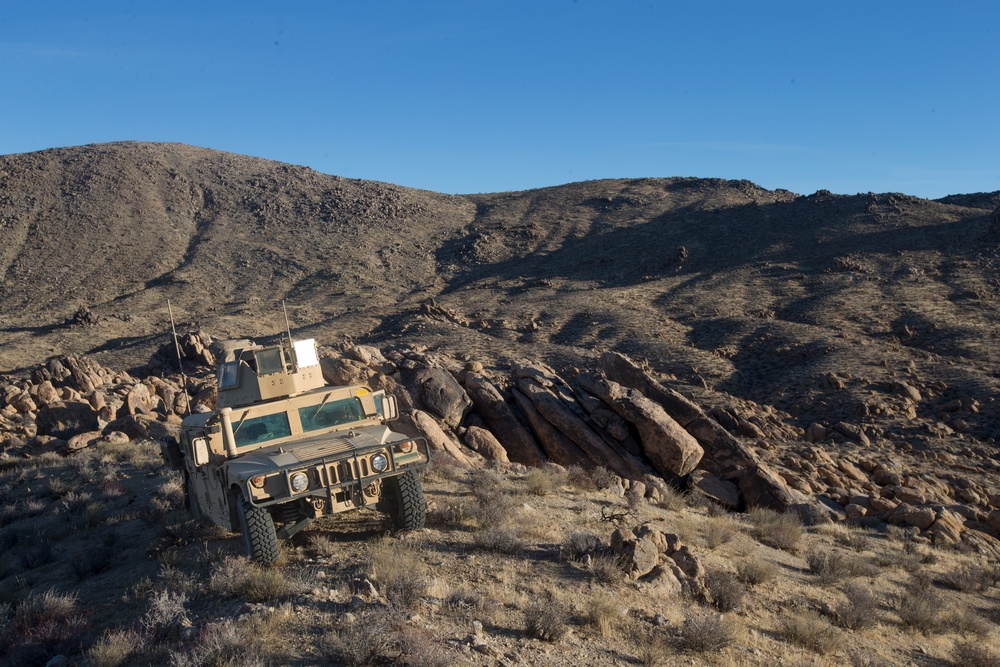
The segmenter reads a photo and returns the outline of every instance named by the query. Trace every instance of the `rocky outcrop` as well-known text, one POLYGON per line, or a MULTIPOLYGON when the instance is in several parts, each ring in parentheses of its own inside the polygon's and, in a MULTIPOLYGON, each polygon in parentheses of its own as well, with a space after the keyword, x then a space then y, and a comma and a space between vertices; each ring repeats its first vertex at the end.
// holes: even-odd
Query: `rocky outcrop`
POLYGON ((511 460, 530 466, 540 466, 545 462, 546 458, 538 443, 527 428, 519 421, 497 388, 481 374, 470 372, 465 375, 464 384, 478 414, 488 426, 511 460))

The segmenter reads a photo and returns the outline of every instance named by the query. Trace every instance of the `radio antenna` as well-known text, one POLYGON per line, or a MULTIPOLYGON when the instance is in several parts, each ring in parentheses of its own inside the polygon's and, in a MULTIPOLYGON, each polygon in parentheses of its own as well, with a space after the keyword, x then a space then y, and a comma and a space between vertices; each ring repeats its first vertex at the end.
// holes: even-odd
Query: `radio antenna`
POLYGON ((285 300, 282 300, 282 305, 286 327, 286 331, 288 336, 289 344, 290 348, 293 344, 289 322, 285 300))
POLYGON ((185 406, 186 416, 191 414, 190 398, 187 392, 187 383, 186 376, 184 372, 181 352, 170 301, 168 298, 167 302, 173 339, 175 345, 175 349, 178 362, 178 367, 182 381, 182 389, 185 399, 185 406))

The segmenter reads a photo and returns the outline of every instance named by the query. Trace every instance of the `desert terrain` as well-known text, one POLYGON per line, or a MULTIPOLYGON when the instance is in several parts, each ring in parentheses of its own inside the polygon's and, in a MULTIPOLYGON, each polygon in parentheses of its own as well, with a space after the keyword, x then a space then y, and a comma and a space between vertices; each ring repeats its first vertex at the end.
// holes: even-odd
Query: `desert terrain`
POLYGON ((682 177, 593 181, 513 193, 448 195, 322 174, 308 168, 177 144, 116 143, 0 156, 0 623, 0 660, 10 664, 194 664, 623 665, 653 664, 986 665, 1000 656, 1000 483, 997 479, 1000 426, 1000 192, 959 194, 932 201, 897 193, 801 195, 742 182, 682 177), (177 393, 210 401, 214 369, 204 351, 212 338, 274 339, 285 331, 284 303, 294 336, 318 340, 331 382, 362 381, 400 393, 405 427, 434 441, 434 461, 423 482, 429 505, 427 529, 395 535, 376 514, 326 520, 290 542, 278 567, 260 569, 240 557, 240 538, 196 523, 184 512, 182 486, 163 464, 154 438, 178 426, 177 393), (422 371, 458 388, 454 405, 434 404, 421 389, 422 371), (185 344, 187 378, 173 368, 168 300, 185 344), (73 432, 51 416, 77 405, 94 427, 73 432), (664 449, 660 440, 676 425, 690 450, 664 449))

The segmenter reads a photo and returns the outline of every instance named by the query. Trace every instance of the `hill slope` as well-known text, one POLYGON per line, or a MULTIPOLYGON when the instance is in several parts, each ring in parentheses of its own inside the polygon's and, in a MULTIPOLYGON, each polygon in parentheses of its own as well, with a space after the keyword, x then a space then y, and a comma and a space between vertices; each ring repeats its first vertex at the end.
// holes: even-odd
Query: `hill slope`
POLYGON ((120 143, 0 157, 0 323, 0 368, 16 370, 60 352, 88 352, 116 365, 141 366, 168 329, 166 302, 170 299, 183 325, 204 327, 217 337, 269 335, 285 329, 279 301, 287 299, 293 327, 330 345, 357 339, 383 344, 400 339, 498 363, 527 354, 570 365, 608 348, 649 359, 654 366, 681 379, 800 413, 802 421, 853 413, 867 386, 899 376, 918 383, 938 380, 964 394, 995 395, 997 382, 998 234, 988 215, 997 194, 958 195, 934 202, 897 194, 843 196, 768 191, 745 181, 684 178, 592 181, 517 193, 452 196, 324 175, 310 169, 176 144, 120 143), (820 404, 816 384, 832 373, 846 376, 847 391, 820 404), (63 326, 84 305, 100 319, 95 326, 63 326))

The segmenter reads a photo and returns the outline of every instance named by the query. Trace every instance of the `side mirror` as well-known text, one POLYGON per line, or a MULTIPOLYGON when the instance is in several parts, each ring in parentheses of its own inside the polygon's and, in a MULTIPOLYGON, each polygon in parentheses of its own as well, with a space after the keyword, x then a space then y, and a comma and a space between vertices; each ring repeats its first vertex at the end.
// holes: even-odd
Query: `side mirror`
POLYGON ((199 437, 192 440, 194 462, 195 466, 201 466, 207 464, 209 461, 209 452, 207 438, 199 437))
POLYGON ((383 395, 380 397, 381 401, 381 413, 384 421, 392 421, 398 418, 398 406, 396 398, 390 395, 383 395))

